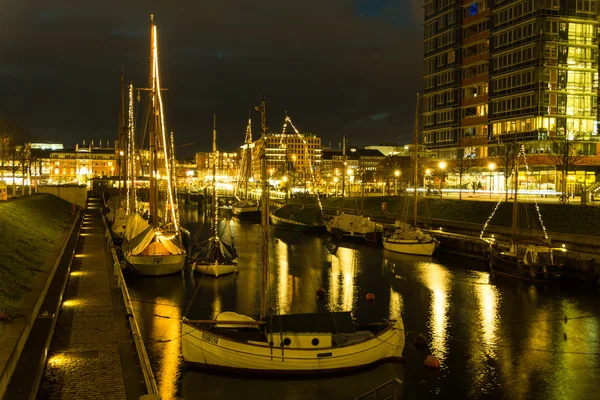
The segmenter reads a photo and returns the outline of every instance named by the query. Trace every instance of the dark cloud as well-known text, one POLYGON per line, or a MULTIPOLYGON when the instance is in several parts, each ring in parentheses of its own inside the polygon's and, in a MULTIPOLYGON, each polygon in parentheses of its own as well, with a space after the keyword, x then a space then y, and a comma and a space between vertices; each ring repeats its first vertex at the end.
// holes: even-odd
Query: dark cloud
POLYGON ((228 149, 243 141, 248 112, 264 94, 267 98, 269 128, 280 131, 286 109, 299 130, 321 134, 325 143, 341 141, 343 135, 362 145, 395 140, 410 141, 414 109, 414 95, 421 87, 422 46, 421 9, 416 0, 326 0, 266 0, 255 2, 240 0, 159 2, 155 1, 29 1, 4 3, 0 21, 0 103, 26 121, 39 138, 63 140, 68 146, 82 140, 113 140, 116 134, 117 116, 120 105, 119 82, 121 67, 125 68, 126 78, 141 86, 147 85, 149 13, 154 13, 158 28, 162 83, 170 90, 166 93, 167 117, 179 143, 196 143, 185 151, 209 149, 212 113, 217 112, 221 146, 228 149), (385 113, 386 119, 370 118, 385 113))

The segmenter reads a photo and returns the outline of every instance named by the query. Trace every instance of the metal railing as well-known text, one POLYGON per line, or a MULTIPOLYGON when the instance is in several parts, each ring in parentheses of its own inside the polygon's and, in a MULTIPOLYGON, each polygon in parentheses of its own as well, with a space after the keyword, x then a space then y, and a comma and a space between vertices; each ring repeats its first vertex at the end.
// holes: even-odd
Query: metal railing
POLYGON ((395 378, 367 392, 360 396, 355 398, 354 400, 363 400, 367 399, 376 400, 380 399, 385 400, 396 400, 400 398, 403 382, 397 378, 395 378))

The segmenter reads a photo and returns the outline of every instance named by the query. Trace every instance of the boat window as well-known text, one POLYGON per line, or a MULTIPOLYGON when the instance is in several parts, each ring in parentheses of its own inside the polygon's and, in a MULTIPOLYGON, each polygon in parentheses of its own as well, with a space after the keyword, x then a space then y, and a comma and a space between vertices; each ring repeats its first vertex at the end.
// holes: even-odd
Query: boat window
POLYGON ((312 343, 313 346, 318 346, 319 344, 320 343, 318 338, 313 338, 311 343, 312 343))
POLYGON ((539 264, 545 264, 543 265, 553 264, 552 261, 551 253, 549 252, 538 253, 539 259, 539 264))
POLYGON ((283 345, 285 346, 289 346, 291 343, 291 339, 286 337, 283 341, 283 345))

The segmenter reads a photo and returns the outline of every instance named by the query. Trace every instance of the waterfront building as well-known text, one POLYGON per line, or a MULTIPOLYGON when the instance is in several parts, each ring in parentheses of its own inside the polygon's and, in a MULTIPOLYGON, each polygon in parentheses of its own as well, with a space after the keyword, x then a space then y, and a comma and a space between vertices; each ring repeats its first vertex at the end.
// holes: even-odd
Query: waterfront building
POLYGON ((503 190, 506 183, 502 169, 489 166, 500 164, 504 149, 512 143, 523 147, 534 177, 532 184, 536 187, 559 188, 562 179, 558 157, 563 145, 569 146, 577 157, 576 170, 570 171, 568 177, 568 192, 576 192, 593 184, 599 168, 598 147, 598 36, 600 4, 598 0, 479 0, 471 1, 449 0, 426 0, 424 7, 424 91, 422 107, 422 123, 423 143, 433 155, 432 169, 441 161, 447 161, 447 173, 468 165, 470 180, 478 180, 484 189, 503 190))
POLYGON ((239 152, 226 152, 216 151, 216 159, 213 152, 199 152, 195 154, 195 162, 197 169, 197 177, 200 182, 205 181, 212 180, 214 159, 216 160, 217 180, 224 181, 231 181, 237 178, 239 167, 239 152))
MULTIPOLYGON (((285 176, 302 185, 311 183, 313 180, 318 181, 321 174, 321 161, 322 155, 321 142, 321 138, 314 134, 308 133, 291 134, 283 133, 268 133, 266 136, 266 143, 265 152, 267 160, 267 170, 272 180, 280 180, 285 176)), ((252 158, 253 158, 253 174, 255 179, 260 179, 260 152, 263 140, 260 138, 254 142, 252 158)))
POLYGON ((95 178, 119 176, 119 170, 118 159, 115 148, 107 148, 88 146, 83 146, 76 145, 75 149, 64 149, 50 152, 50 163, 48 183, 53 184, 64 184, 68 183, 81 184, 87 184, 90 179, 95 178))

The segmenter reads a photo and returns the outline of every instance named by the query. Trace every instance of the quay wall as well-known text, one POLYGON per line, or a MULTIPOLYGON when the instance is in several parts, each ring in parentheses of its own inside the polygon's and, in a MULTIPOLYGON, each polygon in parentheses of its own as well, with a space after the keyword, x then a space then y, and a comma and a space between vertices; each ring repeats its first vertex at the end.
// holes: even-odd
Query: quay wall
POLYGON ((67 186, 45 185, 39 185, 38 188, 38 193, 44 193, 51 194, 64 200, 74 204, 82 208, 86 208, 87 196, 88 192, 86 186, 67 186))

